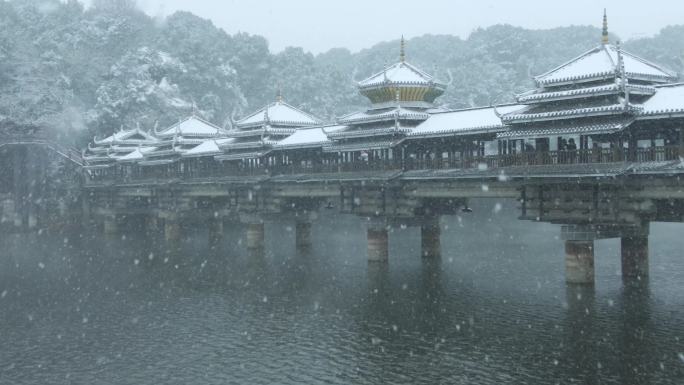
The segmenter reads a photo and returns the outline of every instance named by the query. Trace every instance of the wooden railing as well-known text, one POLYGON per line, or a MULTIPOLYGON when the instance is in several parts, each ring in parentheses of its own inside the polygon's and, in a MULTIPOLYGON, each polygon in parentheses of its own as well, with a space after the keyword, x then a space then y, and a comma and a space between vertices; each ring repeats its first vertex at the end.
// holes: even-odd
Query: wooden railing
POLYGON ((0 134, 0 146, 11 145, 39 145, 47 147, 64 158, 80 166, 84 165, 81 152, 49 138, 42 132, 31 134, 0 134))
POLYGON ((249 167, 231 163, 214 163, 200 167, 185 167, 181 170, 177 163, 170 166, 143 167, 135 165, 127 171, 118 166, 90 172, 89 182, 114 182, 153 181, 163 182, 176 179, 190 180, 203 178, 276 176, 281 175, 335 173, 361 173, 366 172, 456 169, 479 171, 515 167, 554 166, 613 163, 620 162, 658 162, 679 160, 683 150, 678 146, 665 146, 663 147, 628 149, 593 149, 568 151, 527 152, 521 153, 463 158, 419 159, 415 158, 383 160, 358 161, 346 163, 299 163, 283 165, 262 165, 249 167))

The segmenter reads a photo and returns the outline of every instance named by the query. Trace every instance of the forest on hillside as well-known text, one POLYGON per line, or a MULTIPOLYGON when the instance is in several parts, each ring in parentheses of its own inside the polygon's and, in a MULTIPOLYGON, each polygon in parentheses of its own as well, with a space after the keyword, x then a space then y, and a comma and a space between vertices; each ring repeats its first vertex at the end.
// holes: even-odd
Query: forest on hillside
MULTIPOLYGON (((242 33, 230 35, 206 20, 187 12, 177 12, 162 20, 152 18, 136 8, 134 0, 97 0, 87 9, 76 0, 0 0, 0 122, 41 125, 68 136, 85 138, 94 134, 103 135, 123 127, 167 125, 196 110, 202 117, 228 128, 233 121, 273 100, 279 85, 287 102, 328 120, 368 105, 357 92, 354 83, 398 60, 399 40, 383 42, 358 52, 336 47, 316 56, 295 46, 272 54, 264 37, 242 33)), ((407 60, 449 84, 447 91, 438 101, 446 107, 457 108, 505 102, 534 86, 530 77, 544 72, 593 47, 599 42, 600 29, 588 26, 574 26, 543 30, 532 30, 506 25, 474 30, 466 39, 445 35, 426 35, 407 40, 407 60)), ((684 70, 684 26, 666 26, 656 36, 623 42, 625 49, 680 73, 684 70)))

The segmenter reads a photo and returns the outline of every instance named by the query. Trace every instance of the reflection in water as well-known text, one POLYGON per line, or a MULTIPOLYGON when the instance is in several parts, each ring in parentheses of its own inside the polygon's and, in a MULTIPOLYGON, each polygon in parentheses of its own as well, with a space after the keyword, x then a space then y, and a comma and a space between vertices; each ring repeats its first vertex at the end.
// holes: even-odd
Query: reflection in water
POLYGON ((650 325, 651 311, 651 301, 648 280, 642 279, 625 282, 620 300, 620 305, 622 320, 622 327, 620 331, 620 347, 621 357, 620 378, 623 383, 642 384, 650 384, 655 383, 650 373, 657 368, 649 367, 654 363, 649 363, 649 356, 653 355, 657 356, 657 350, 652 345, 652 340, 657 336, 653 335, 653 325, 650 325))
POLYGON ((560 358, 566 371, 567 378, 582 379, 588 383, 599 383, 600 370, 602 365, 599 353, 597 349, 602 337, 597 327, 598 322, 594 287, 587 285, 566 284, 566 296, 567 306, 565 327, 567 332, 564 342, 566 348, 560 358))
POLYGON ((442 259, 419 258, 419 229, 401 229, 392 233, 390 264, 367 263, 365 256, 365 235, 357 217, 324 215, 317 221, 313 247, 296 250, 290 223, 268 223, 265 250, 257 253, 245 249, 243 227, 226 224, 224 238, 211 247, 205 230, 191 225, 176 252, 167 248, 160 230, 155 238, 136 230, 109 240, 96 235, 51 236, 47 234, 5 237, 0 244, 0 384, 76 383, 264 383, 331 383, 338 384, 419 383, 480 384, 529 383, 677 384, 684 376, 682 337, 684 333, 684 298, 680 295, 684 264, 678 257, 680 228, 663 226, 652 243, 650 283, 641 281, 623 286, 619 274, 619 257, 610 248, 597 248, 597 288, 563 284, 563 249, 554 226, 514 221, 515 209, 513 204, 491 214, 487 207, 474 207, 480 215, 444 218, 442 259))

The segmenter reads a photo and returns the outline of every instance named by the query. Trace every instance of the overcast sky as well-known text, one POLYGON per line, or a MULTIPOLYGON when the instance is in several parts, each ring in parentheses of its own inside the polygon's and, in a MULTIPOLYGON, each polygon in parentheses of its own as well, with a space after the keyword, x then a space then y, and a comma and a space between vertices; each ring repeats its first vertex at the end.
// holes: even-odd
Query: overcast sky
POLYGON ((425 34, 450 34, 465 37, 474 29, 500 23, 505 23, 530 28, 541 29, 572 25, 592 25, 600 27, 603 8, 608 8, 610 30, 624 39, 654 35, 667 25, 684 23, 684 0, 651 0, 647 1, 621 0, 432 0, 184 0, 138 0, 140 7, 153 16, 167 15, 177 10, 186 10, 212 21, 230 34, 240 31, 266 36, 272 51, 277 52, 288 46, 299 46, 316 54, 334 47, 346 47, 354 51, 369 47, 378 42, 397 38, 402 34, 408 38, 425 34))

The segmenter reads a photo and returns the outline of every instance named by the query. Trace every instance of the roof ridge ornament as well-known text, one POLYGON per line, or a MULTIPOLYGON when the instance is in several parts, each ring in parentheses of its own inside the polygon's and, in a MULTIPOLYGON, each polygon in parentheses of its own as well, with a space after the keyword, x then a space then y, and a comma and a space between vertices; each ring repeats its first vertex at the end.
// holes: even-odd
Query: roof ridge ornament
POLYGON ((403 35, 403 33, 401 37, 400 50, 400 62, 403 63, 405 62, 405 40, 403 35))
POLYGON ((604 8, 603 23, 602 36, 602 40, 601 40, 603 45, 607 45, 609 43, 608 26, 607 13, 606 8, 604 8))
POLYGON ((623 106, 625 110, 627 110, 630 102, 629 100, 629 96, 628 81, 624 62, 621 47, 619 39, 616 43, 616 47, 617 59, 618 63, 616 69, 621 79, 620 83, 620 87, 624 95, 623 106))

